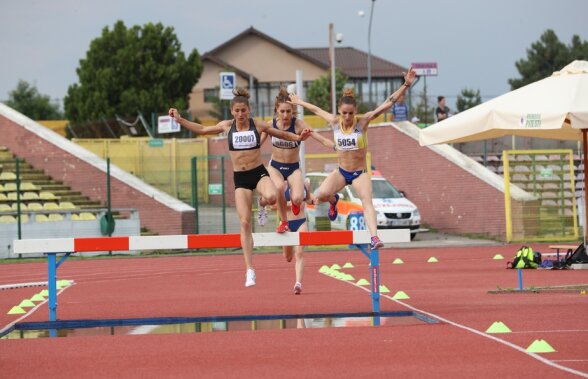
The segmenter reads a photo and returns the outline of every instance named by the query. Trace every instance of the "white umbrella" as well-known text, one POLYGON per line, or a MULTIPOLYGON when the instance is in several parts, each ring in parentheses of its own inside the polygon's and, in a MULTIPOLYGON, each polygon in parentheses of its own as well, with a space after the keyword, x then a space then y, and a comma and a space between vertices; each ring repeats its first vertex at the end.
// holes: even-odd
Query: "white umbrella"
MULTIPOLYGON (((584 171, 588 168, 587 153, 588 143, 587 139, 588 125, 588 61, 574 61, 551 76, 510 92, 467 110, 420 131, 419 139, 421 145, 465 142, 497 138, 509 135, 564 140, 583 140, 584 171)), ((585 196, 588 193, 588 175, 584 175, 585 196)), ((585 225, 588 225, 588 212, 584 212, 586 216, 585 225)))

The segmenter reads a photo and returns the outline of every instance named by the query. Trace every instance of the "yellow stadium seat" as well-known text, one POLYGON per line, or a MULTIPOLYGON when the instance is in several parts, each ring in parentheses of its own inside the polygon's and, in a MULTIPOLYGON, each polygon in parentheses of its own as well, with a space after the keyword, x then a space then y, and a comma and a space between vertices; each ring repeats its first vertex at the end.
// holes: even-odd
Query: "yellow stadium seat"
POLYGON ((39 189, 31 182, 22 182, 21 185, 21 190, 26 191, 34 191, 39 189))
POLYGON ((76 209, 76 206, 71 202, 60 202, 59 205, 59 209, 64 210, 69 210, 76 209))
POLYGON ((8 198, 4 193, 0 193, 0 200, 8 200, 8 198))
POLYGON ((96 216, 92 213, 88 212, 83 212, 79 214, 79 220, 83 221, 96 220, 96 216))
POLYGON ((8 192, 11 191, 16 191, 17 188, 16 183, 6 183, 4 186, 4 191, 8 192))
POLYGON ((40 198, 44 200, 49 200, 56 199, 56 196, 51 192, 45 191, 41 191, 39 195, 40 198))
POLYGON ((58 204, 53 202, 43 203, 43 209, 46 210, 58 210, 60 209, 58 204))
POLYGON ((39 199, 39 195, 35 192, 24 192, 22 195, 22 199, 27 200, 34 200, 39 199))
POLYGON ((0 223, 15 223, 17 222, 16 218, 10 215, 3 215, 1 216, 0 217, 0 223))
POLYGON ((16 174, 12 172, 6 171, 2 171, 4 172, 0 173, 0 180, 16 180, 16 174))
POLYGON ((12 211, 12 209, 10 205, 6 204, 0 204, 0 212, 5 212, 12 211))
POLYGON ((48 216, 44 214, 39 214, 35 215, 35 221, 38 222, 46 222, 50 221, 48 216))
POLYGON ((5 185, 0 184, 0 192, 1 192, 5 191, 4 186, 5 185))
POLYGON ((10 200, 17 200, 17 193, 15 192, 10 192, 9 194, 8 192, 7 198, 10 200))
MULTIPOLYGON (((21 211, 26 210, 28 210, 28 208, 27 204, 23 203, 21 203, 20 206, 21 211)), ((15 211, 19 208, 18 207, 17 203, 12 203, 11 210, 15 211)))
POLYGON ((49 214, 48 220, 49 219, 51 221, 62 221, 64 220, 64 216, 60 214, 49 214))
POLYGON ((27 209, 30 211, 39 211, 44 209, 42 204, 41 203, 37 203, 33 202, 28 204, 27 209))

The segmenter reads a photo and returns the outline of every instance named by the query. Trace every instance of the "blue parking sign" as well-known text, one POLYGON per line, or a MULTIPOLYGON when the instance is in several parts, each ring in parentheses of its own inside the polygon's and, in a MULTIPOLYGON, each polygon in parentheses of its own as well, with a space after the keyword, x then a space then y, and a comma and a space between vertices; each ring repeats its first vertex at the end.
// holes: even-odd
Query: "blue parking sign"
POLYGON ((220 91, 219 98, 223 100, 232 100, 233 96, 232 90, 236 87, 236 76, 234 72, 220 72, 220 91))

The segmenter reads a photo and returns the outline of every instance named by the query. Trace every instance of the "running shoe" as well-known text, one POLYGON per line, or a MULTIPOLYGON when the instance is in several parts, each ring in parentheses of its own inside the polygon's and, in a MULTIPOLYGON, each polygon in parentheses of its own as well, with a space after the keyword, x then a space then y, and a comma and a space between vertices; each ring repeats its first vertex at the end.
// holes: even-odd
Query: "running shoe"
POLYGON ((330 220, 331 221, 335 221, 338 215, 337 204, 339 200, 339 195, 337 194, 335 194, 335 201, 332 205, 331 203, 329 209, 328 213, 328 217, 330 220))
POLYGON ((301 207, 299 206, 301 205, 296 205, 296 204, 292 202, 291 206, 291 210, 293 214, 297 216, 300 212, 301 207))
POLYGON ((252 269, 248 269, 246 275, 246 279, 245 286, 248 287, 253 286, 257 283, 255 282, 256 278, 255 271, 252 269))
POLYGON ((283 233, 289 231, 288 224, 288 222, 286 221, 280 221, 280 223, 277 228, 276 231, 278 233, 283 233))
POLYGON ((372 236, 374 237, 371 237, 371 243, 370 245, 372 250, 376 250, 380 248, 384 247, 384 243, 376 236, 372 236))
POLYGON ((258 223, 260 226, 264 226, 267 222, 268 216, 267 211, 264 206, 260 205, 261 197, 258 197, 258 213, 257 217, 258 223))
POLYGON ((294 294, 297 295, 301 294, 302 290, 302 286, 300 282, 296 282, 294 288, 294 294))

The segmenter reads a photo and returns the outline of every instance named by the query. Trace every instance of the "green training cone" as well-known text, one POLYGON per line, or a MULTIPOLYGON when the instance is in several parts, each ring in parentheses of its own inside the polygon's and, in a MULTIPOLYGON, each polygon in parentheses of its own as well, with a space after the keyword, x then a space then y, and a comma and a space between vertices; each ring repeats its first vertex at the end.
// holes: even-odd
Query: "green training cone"
POLYGON ((11 308, 11 309, 7 314, 11 315, 12 314, 25 314, 26 312, 25 310, 18 306, 15 306, 11 308))
POLYGON ((345 278, 342 280, 349 281, 353 281, 356 279, 351 275, 349 274, 345 274, 345 278))
POLYGON ((45 299, 42 295, 38 293, 38 294, 33 295, 30 300, 33 301, 44 301, 45 299))
POLYGON ((393 264, 402 264, 404 263, 402 259, 398 258, 396 258, 393 262, 393 264))
POLYGON ((500 254, 496 254, 493 258, 493 260, 501 260, 505 258, 500 254))
POLYGON ((325 273, 329 271, 330 269, 330 267, 325 265, 323 265, 319 270, 320 273, 325 273))
POLYGON ((556 350, 544 340, 538 339, 540 340, 536 340, 526 349, 528 352, 539 353, 546 353, 555 352, 556 350))
POLYGON ((430 257, 427 262, 430 263, 437 263, 438 261, 438 259, 434 257, 430 257))
POLYGON ((491 334, 496 333, 510 333, 511 331, 503 322, 497 321, 496 320, 485 332, 491 334))
POLYGON ((352 263, 348 262, 346 262, 343 267, 344 268, 352 268, 355 266, 352 263))
POLYGON ((365 285, 369 285, 370 283, 365 279, 363 278, 361 279, 355 284, 363 286, 365 285))
POLYGON ((403 291, 398 291, 392 298, 396 300, 409 299, 410 297, 403 291))
POLYGON ((19 305, 19 307, 23 308, 28 307, 34 307, 35 305, 32 301, 28 299, 23 299, 19 305))
POLYGON ((391 291, 384 285, 380 285, 379 290, 380 293, 388 293, 391 291))
POLYGON ((332 269, 341 269, 341 267, 337 264, 336 263, 332 265, 331 268, 332 269))
POLYGON ((49 291, 47 290, 42 290, 39 294, 42 296, 47 297, 49 295, 49 291))

